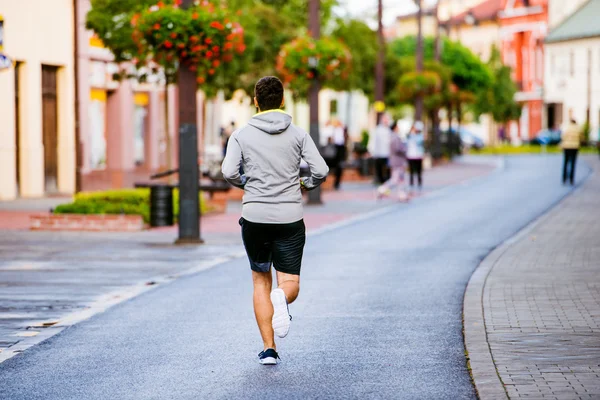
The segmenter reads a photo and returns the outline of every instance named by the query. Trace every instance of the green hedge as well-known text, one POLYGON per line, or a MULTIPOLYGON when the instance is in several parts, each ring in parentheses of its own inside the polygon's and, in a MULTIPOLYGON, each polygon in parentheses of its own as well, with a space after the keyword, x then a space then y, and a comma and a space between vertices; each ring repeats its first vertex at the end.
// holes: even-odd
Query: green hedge
MULTIPOLYGON (((514 155, 525 154, 562 153, 562 148, 559 146, 548 146, 532 145, 528 144, 517 146, 503 144, 495 147, 486 147, 480 150, 472 150, 471 154, 494 155, 514 155)), ((580 154, 592 154, 598 151, 594 146, 580 147, 580 154)))
MULTIPOLYGON (((58 206, 54 209, 54 213, 59 214, 69 213, 80 214, 118 214, 141 215, 147 224, 150 218, 150 190, 146 188, 140 188, 138 189, 125 189, 101 191, 89 192, 81 192, 75 195, 73 203, 63 204, 58 206)), ((173 189, 173 211, 176 222, 179 214, 179 189, 173 189)), ((199 194, 200 206, 200 212, 203 214, 209 211, 208 207, 202 199, 202 193, 199 194)))

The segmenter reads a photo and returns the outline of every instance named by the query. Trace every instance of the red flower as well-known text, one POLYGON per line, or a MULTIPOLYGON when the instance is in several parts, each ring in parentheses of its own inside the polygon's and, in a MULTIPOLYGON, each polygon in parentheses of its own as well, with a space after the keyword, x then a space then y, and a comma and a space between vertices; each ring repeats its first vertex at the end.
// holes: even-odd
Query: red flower
POLYGON ((165 40, 163 44, 164 46, 164 47, 168 48, 168 49, 173 47, 173 45, 171 41, 167 40, 166 41, 165 40))
POLYGON ((310 79, 314 78, 314 74, 313 72, 309 72, 305 75, 310 79))
POLYGON ((158 23, 156 23, 153 25, 153 29, 155 30, 159 30, 161 27, 162 26, 158 23))
POLYGON ((215 71, 214 69, 209 69, 208 72, 209 75, 214 75, 215 71))
POLYGON ((194 52, 200 52, 198 51, 202 50, 202 46, 200 45, 196 45, 191 48, 191 50, 194 52))
POLYGON ((209 50, 209 51, 206 52, 206 58, 212 58, 213 56, 213 52, 209 50))
POLYGON ((239 45, 236 50, 240 53, 243 53, 245 51, 246 47, 243 43, 242 45, 239 45))
POLYGON ((187 52, 186 51, 182 51, 184 52, 181 52, 181 57, 186 57, 187 56, 187 52))
POLYGON ((174 0, 174 3, 176 6, 180 6, 182 2, 182 0, 174 0))
POLYGON ((160 8, 164 7, 164 3, 161 1, 160 0, 157 4, 158 7, 160 8))
POLYGON ((170 36, 173 40, 174 39, 177 37, 177 33, 173 32, 173 34, 172 32, 170 36))
POLYGON ((195 43, 199 41, 199 38, 197 36, 193 35, 190 37, 190 41, 193 43, 195 43))
POLYGON ((230 34, 226 36, 226 40, 231 41, 234 39, 235 35, 234 34, 230 34))
POLYGON ((214 60, 213 63, 213 67, 219 67, 220 63, 220 61, 218 60, 214 60))
POLYGON ((199 18, 199 14, 196 12, 195 11, 192 15, 192 19, 195 20, 199 18))
POLYGON ((218 53, 220 50, 219 46, 215 46, 217 45, 213 46, 212 50, 214 51, 212 52, 218 53))
POLYGON ((199 84, 203 84, 205 82, 205 78, 200 76, 198 77, 197 78, 197 83, 199 84))
POLYGON ((233 61, 233 56, 230 54, 228 54, 224 56, 223 59, 225 62, 229 62, 233 61))
POLYGON ((192 71, 196 71, 197 69, 197 67, 193 65, 188 68, 192 71))
POLYGON ((178 43, 177 46, 177 48, 181 49, 185 48, 185 44, 181 43, 178 43))
POLYGON ((212 39, 210 38, 206 38, 205 41, 206 44, 210 44, 212 43, 212 39))
POLYGON ((233 48, 233 43, 229 42, 226 42, 223 48, 225 51, 229 50, 233 48))
POLYGON ((220 23, 218 21, 214 21, 210 23, 210 26, 213 28, 220 30, 224 29, 224 26, 220 23))
POLYGON ((135 14, 134 14, 131 20, 131 24, 134 26, 136 26, 138 19, 139 21, 140 15, 141 14, 137 13, 135 14))

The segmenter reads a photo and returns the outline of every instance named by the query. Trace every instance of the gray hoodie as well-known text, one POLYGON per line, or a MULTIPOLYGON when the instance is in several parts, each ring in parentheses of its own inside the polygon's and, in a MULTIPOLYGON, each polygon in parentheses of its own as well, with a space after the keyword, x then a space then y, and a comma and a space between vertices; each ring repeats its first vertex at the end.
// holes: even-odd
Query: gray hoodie
POLYGON ((222 172, 226 180, 233 185, 244 189, 242 217, 248 221, 260 223, 290 223, 298 221, 303 218, 300 170, 301 159, 305 160, 311 170, 311 177, 302 178, 302 185, 309 190, 314 189, 324 181, 328 173, 328 168, 310 136, 304 131, 291 123, 291 116, 279 110, 271 110, 257 114, 242 128, 233 133, 228 142, 226 155, 222 165, 222 172))

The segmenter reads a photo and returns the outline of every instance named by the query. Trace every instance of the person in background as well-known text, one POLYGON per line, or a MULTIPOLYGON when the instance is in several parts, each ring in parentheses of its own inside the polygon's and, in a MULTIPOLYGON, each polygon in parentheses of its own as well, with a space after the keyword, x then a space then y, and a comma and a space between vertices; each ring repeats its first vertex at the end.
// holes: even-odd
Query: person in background
POLYGON ((408 197, 404 189, 404 177, 407 163, 406 154, 407 146, 399 134, 397 122, 393 122, 390 128, 391 130, 390 149, 389 164, 391 171, 391 178, 378 188, 378 198, 390 195, 393 188, 398 187, 398 200, 405 202, 408 201, 408 197))
POLYGON ((580 137, 581 131, 575 120, 571 119, 569 124, 565 130, 561 137, 561 146, 563 149, 564 154, 563 177, 563 184, 566 184, 568 177, 571 185, 574 185, 575 171, 577 156, 580 145, 580 137))
POLYGON ((388 160, 390 152, 390 147, 391 131, 389 127, 389 119, 385 114, 381 116, 378 124, 374 130, 369 141, 369 151, 375 162, 376 183, 382 184, 390 178, 387 170, 388 160))
POLYGON ((410 175, 410 186, 413 187, 415 174, 416 176, 419 189, 422 189, 422 168, 424 153, 424 137, 423 133, 424 125, 421 121, 415 121, 408 137, 407 142, 407 148, 406 155, 408 160, 410 175))
POLYGON ((343 164, 346 158, 346 153, 347 133, 342 123, 338 120, 334 120, 332 124, 333 127, 332 132, 332 140, 336 150, 336 154, 335 158, 334 167, 335 178, 334 185, 335 190, 338 190, 340 186, 343 170, 343 164))

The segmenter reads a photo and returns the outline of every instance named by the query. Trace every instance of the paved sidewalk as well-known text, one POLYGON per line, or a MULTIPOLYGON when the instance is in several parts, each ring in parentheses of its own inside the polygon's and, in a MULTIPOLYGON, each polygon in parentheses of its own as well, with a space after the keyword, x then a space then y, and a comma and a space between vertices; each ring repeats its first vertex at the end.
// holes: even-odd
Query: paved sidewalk
MULTIPOLYGON (((202 219, 202 235, 206 242, 203 246, 172 246, 177 234, 177 227, 157 229, 136 233, 58 232, 28 232, 28 212, 22 208, 45 210, 57 203, 57 198, 0 203, 0 362, 57 333, 69 326, 154 287, 167 283, 181 276, 195 273, 244 254, 237 222, 241 209, 240 203, 231 202, 227 214, 210 216, 202 219)), ((339 192, 324 192, 324 205, 307 207, 305 211, 305 222, 310 233, 340 223, 394 206, 394 201, 375 202, 375 187, 368 183, 346 183, 339 192)), ((425 194, 488 174, 495 169, 495 159, 483 158, 450 164, 427 172, 425 176, 425 194)))
POLYGON ((595 156, 584 159, 595 171, 582 186, 550 212, 515 237, 512 241, 495 250, 482 264, 471 280, 465 296, 465 338, 475 382, 482 399, 510 398, 549 399, 600 399, 600 163, 595 156))

